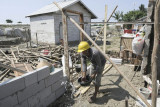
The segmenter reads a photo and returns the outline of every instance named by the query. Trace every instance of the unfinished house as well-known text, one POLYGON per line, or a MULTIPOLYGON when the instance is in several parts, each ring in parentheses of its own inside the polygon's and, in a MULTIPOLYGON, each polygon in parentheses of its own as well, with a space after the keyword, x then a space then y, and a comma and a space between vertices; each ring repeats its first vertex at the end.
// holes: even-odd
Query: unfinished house
MULTIPOLYGON (((63 37, 63 29, 62 20, 62 16, 60 11, 55 4, 52 3, 52 4, 46 6, 34 12, 27 16, 28 17, 30 17, 31 35, 32 42, 37 40, 39 43, 58 44, 63 37)), ((58 2, 58 5, 64 9, 68 11, 68 16, 72 18, 78 23, 80 24, 80 20, 82 19, 84 23, 85 22, 91 22, 91 19, 95 19, 96 17, 96 16, 82 1, 78 0, 70 0, 66 1, 58 2), (76 13, 80 13, 84 15, 82 17, 81 19, 79 14, 74 14, 76 13), (69 13, 69 11, 73 11, 71 12, 73 13, 69 13)), ((78 41, 80 40, 80 31, 71 23, 69 19, 67 19, 68 35, 68 40, 69 42, 78 41)), ((91 29, 90 25, 84 24, 84 29, 87 33, 89 36, 91 33, 91 29)))

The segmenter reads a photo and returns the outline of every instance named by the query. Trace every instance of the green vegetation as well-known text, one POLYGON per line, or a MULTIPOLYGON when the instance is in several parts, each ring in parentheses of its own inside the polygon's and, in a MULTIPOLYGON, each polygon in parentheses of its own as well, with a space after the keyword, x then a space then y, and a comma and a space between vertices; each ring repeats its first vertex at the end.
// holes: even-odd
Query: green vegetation
MULTIPOLYGON (((130 11, 125 14, 122 13, 124 12, 117 11, 115 12, 113 18, 118 21, 131 22, 139 19, 140 18, 141 18, 147 15, 147 10, 143 4, 140 5, 138 10, 134 10, 130 11)), ((124 25, 124 27, 130 29, 132 26, 133 25, 124 25)))
POLYGON ((20 22, 16 22, 20 24, 23 22, 19 21, 20 22))
POLYGON ((6 19, 6 23, 12 23, 14 22, 10 19, 6 19))

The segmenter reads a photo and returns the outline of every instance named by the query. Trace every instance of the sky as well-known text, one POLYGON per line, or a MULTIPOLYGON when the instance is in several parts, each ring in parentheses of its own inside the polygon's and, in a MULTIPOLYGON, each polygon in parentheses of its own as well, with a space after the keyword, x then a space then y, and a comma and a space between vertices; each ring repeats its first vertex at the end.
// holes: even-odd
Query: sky
MULTIPOLYGON (((29 24, 30 22, 29 18, 24 17, 35 11, 49 4, 53 3, 53 1, 63 1, 61 0, 0 0, 0 24, 4 24, 6 23, 6 19, 10 19, 14 22, 12 23, 16 23, 20 21, 25 24, 29 24)), ((144 4, 146 8, 147 6, 148 8, 148 4, 149 0, 80 0, 99 18, 95 20, 91 20, 93 21, 102 22, 100 21, 104 20, 105 9, 105 5, 109 6, 108 7, 107 12, 107 17, 109 17, 112 12, 117 5, 118 5, 117 11, 122 11, 125 13, 132 10, 137 9, 142 4, 144 4)), ((112 17, 110 21, 114 21, 114 19, 112 17)))

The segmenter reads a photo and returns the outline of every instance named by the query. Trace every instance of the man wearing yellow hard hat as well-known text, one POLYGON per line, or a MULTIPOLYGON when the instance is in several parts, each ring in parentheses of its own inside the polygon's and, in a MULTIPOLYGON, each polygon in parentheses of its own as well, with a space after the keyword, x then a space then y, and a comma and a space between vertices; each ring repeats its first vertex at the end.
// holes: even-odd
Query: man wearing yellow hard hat
POLYGON ((87 63, 86 59, 87 60, 88 59, 92 64, 92 68, 91 66, 93 74, 91 76, 92 80, 95 80, 95 90, 94 94, 90 97, 88 101, 91 103, 95 101, 96 99, 97 93, 99 90, 99 88, 101 84, 101 80, 102 72, 103 72, 106 61, 105 57, 95 48, 93 47, 89 47, 91 46, 87 43, 89 42, 83 41, 82 40, 78 46, 78 52, 80 53, 82 61, 82 80, 80 80, 85 82, 86 80, 87 63))

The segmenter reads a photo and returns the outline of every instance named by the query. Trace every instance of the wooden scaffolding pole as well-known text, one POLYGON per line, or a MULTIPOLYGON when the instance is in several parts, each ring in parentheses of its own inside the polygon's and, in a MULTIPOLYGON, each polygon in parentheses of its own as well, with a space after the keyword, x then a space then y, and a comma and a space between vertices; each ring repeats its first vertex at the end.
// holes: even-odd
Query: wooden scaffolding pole
MULTIPOLYGON (((107 25, 105 23, 104 26, 104 32, 103 45, 103 50, 105 54, 106 52, 106 36, 107 32, 106 34, 107 25)), ((105 5, 105 17, 104 22, 107 22, 107 5, 105 5)))
POLYGON ((159 17, 160 13, 159 15, 160 7, 160 1, 158 0, 157 1, 155 6, 154 21, 154 43, 152 57, 152 64, 151 62, 152 66, 151 64, 152 68, 152 107, 156 107, 157 101, 157 77, 158 65, 158 61, 157 63, 159 54, 158 51, 159 53, 158 49, 159 51, 159 46, 160 32, 160 27, 158 23, 160 22, 159 17))
MULTIPOLYGON (((60 11, 62 12, 62 17, 63 31, 63 35, 64 47, 64 51, 65 65, 65 72, 67 76, 68 81, 70 81, 70 77, 69 64, 69 58, 68 45, 68 39, 67 26, 67 22, 66 11, 64 11, 63 12, 62 7, 60 11)), ((58 8, 58 4, 56 2, 52 2, 57 6, 58 8)))
MULTIPOLYGON (((84 36, 89 40, 91 41, 89 42, 92 42, 95 47, 101 52, 110 63, 112 63, 115 68, 123 77, 126 81, 137 94, 144 102, 148 107, 152 107, 151 106, 144 97, 144 96, 140 94, 140 93, 134 86, 126 76, 120 71, 115 63, 104 53, 101 49, 90 37, 79 25, 75 22, 72 18, 68 17, 73 24, 82 32, 83 32, 84 36)), ((55 3, 58 8, 63 12, 61 7, 56 3, 55 3)))
MULTIPOLYGON (((100 31, 97 36, 95 40, 93 41, 97 41, 97 40, 102 32, 104 28, 104 25, 100 30, 100 31)), ((108 20, 107 21, 108 23, 109 21, 116 9, 117 9, 118 6, 118 4, 112 12, 108 20)), ((91 44, 91 46, 92 46, 92 45, 91 44)))

